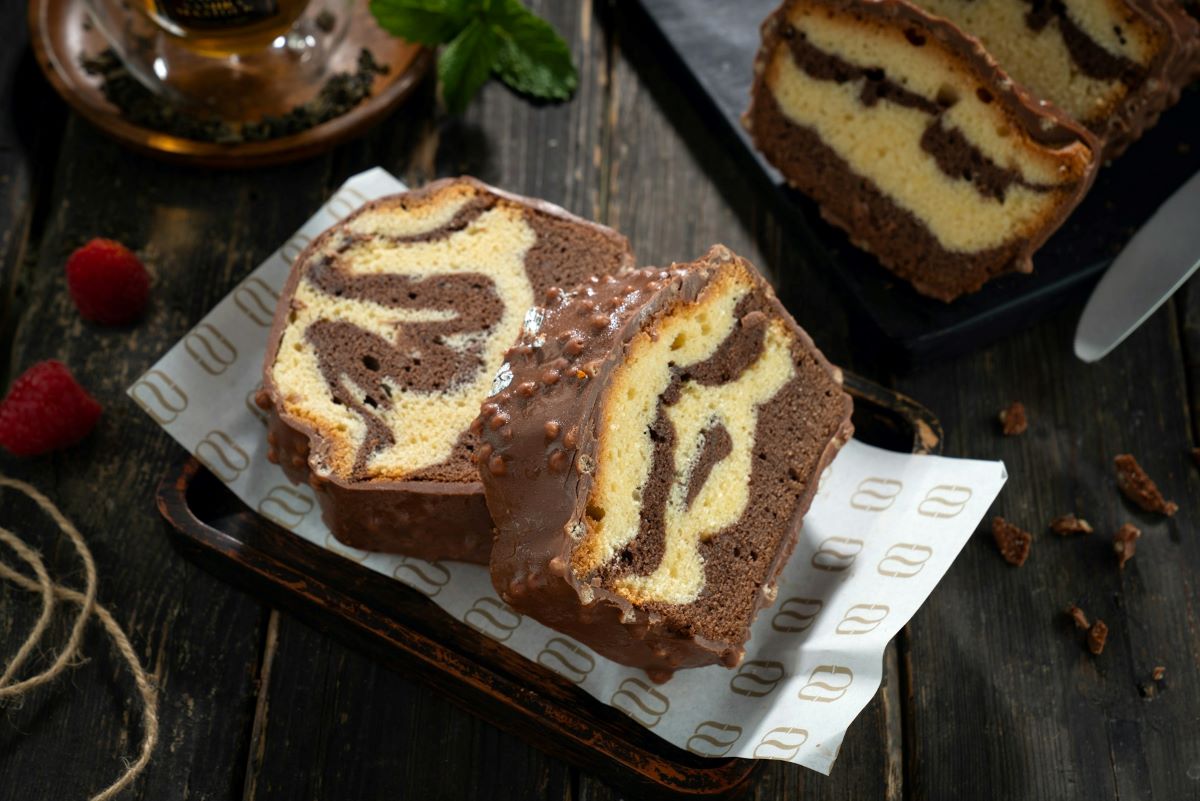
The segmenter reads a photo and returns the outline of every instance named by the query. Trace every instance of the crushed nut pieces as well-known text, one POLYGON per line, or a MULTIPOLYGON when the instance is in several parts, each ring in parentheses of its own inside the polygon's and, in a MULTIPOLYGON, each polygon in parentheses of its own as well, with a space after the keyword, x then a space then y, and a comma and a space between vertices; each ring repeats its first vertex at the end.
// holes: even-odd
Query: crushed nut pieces
POLYGON ((1002 517, 996 516, 992 524, 992 533, 1003 558, 1013 566, 1022 566, 1029 556, 1032 540, 1032 535, 1010 523, 1002 517))
POLYGON ((1065 536, 1080 533, 1089 534, 1093 533, 1093 528, 1086 520, 1077 517, 1073 514, 1067 514, 1056 517, 1052 520, 1049 526, 1051 531, 1061 536, 1065 536))
POLYGON ((1082 609, 1076 605, 1073 604, 1067 608, 1066 613, 1072 620, 1075 626, 1082 630, 1086 630, 1090 627, 1090 623, 1086 615, 1082 609))
POLYGON ((1135 555, 1137 539, 1141 537, 1142 532, 1131 524, 1126 523, 1115 534, 1113 540, 1113 549, 1119 560, 1119 568, 1123 569, 1127 561, 1135 555))
POLYGON ((1027 430, 1028 424, 1024 405, 1019 401, 1014 401, 1010 406, 999 412, 998 416, 1002 429, 1002 433, 1006 436, 1013 436, 1022 434, 1027 430))
POLYGON ((1087 646, 1089 651, 1094 655, 1098 656, 1103 652, 1108 634, 1108 626, 1101 620, 1097 619, 1092 625, 1087 634, 1087 646))
POLYGON ((1146 511, 1160 513, 1172 517, 1178 509, 1177 504, 1166 500, 1155 483, 1144 471, 1133 456, 1129 454, 1121 454, 1114 459, 1117 475, 1117 483, 1119 488, 1128 499, 1146 511))

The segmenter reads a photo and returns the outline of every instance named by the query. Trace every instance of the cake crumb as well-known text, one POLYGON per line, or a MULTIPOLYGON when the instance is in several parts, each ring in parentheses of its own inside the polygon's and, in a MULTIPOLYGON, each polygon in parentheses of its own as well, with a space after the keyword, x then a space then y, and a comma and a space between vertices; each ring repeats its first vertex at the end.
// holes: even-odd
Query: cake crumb
POLYGON ((1018 567, 1024 564, 1029 555, 1032 541, 1032 535, 1007 521, 1002 517, 996 516, 993 521, 992 528, 993 537, 1004 559, 1010 564, 1018 567))
POLYGON ((1119 560, 1119 568, 1123 569, 1127 561, 1135 555, 1137 538, 1140 538, 1142 532, 1132 524, 1126 523, 1115 534, 1113 540, 1113 549, 1119 560))
POLYGON ((1052 520, 1049 527, 1053 532, 1061 536, 1065 536, 1078 533, 1089 534, 1093 533, 1094 529, 1085 519, 1079 518, 1074 514, 1067 514, 1056 517, 1052 520))
POLYGON ((1098 656, 1103 652, 1108 634, 1108 626, 1101 620, 1097 619, 1088 631, 1087 638, 1087 642, 1088 650, 1094 655, 1098 656))
POLYGON ((1114 458, 1118 487, 1127 498, 1144 510, 1163 514, 1172 517, 1178 509, 1177 504, 1166 500, 1155 483, 1141 467, 1131 454, 1122 454, 1114 458))
POLYGON ((1002 429, 1002 433, 1006 436, 1014 436, 1022 434, 1027 430, 1028 424, 1024 405, 1019 401, 1014 401, 1005 409, 999 412, 998 416, 1002 429))
POLYGON ((1076 627, 1082 630, 1090 629, 1090 623, 1084 611, 1079 606, 1072 604, 1066 610, 1066 614, 1069 615, 1076 627))
POLYGON ((1160 666, 1153 667, 1152 675, 1152 679, 1156 682, 1162 681, 1165 676, 1165 666, 1160 666))

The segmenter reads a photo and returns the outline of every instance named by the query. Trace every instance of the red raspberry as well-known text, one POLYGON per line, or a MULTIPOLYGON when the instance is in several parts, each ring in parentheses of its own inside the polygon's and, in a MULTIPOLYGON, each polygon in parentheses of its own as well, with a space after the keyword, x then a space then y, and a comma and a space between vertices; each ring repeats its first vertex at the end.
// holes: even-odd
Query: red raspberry
POLYGON ((80 313, 85 319, 108 325, 119 325, 134 322, 141 314, 147 301, 149 290, 149 277, 143 265, 134 254, 121 244, 112 240, 97 238, 90 241, 72 253, 67 262, 66 268, 69 291, 80 313))
POLYGON ((102 413, 102 408, 77 382, 62 362, 51 360, 35 364, 17 379, 0 405, 0 444, 17 456, 37 455, 73 445, 89 433, 102 413))

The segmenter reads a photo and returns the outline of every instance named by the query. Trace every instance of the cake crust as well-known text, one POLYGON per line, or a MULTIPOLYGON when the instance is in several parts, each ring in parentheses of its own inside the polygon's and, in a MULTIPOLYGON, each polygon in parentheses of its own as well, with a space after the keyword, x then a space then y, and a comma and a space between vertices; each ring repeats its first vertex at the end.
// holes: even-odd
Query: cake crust
MULTIPOLYGON (((521 256, 531 290, 544 291, 554 284, 574 282, 591 273, 619 272, 633 267, 633 257, 626 239, 615 231, 576 216, 553 204, 505 192, 468 177, 436 180, 419 189, 369 202, 312 241, 296 260, 277 307, 264 359, 263 385, 256 400, 268 414, 270 454, 293 482, 310 484, 320 502, 324 520, 340 542, 363 550, 392 552, 429 560, 449 559, 487 564, 492 544, 492 526, 473 459, 475 442, 465 423, 446 460, 398 475, 394 468, 371 469, 363 455, 380 448, 379 432, 372 442, 370 408, 363 409, 368 431, 361 444, 353 448, 337 438, 337 430, 293 400, 278 382, 275 368, 296 311, 306 305, 296 297, 301 283, 313 283, 313 273, 326 273, 315 281, 341 296, 362 278, 337 273, 328 257, 332 242, 353 235, 357 222, 393 208, 419 209, 449 195, 467 199, 453 216, 428 230, 408 231, 402 217, 391 239, 404 242, 451 236, 471 226, 481 211, 499 208, 525 216, 533 241, 521 256)), ((420 291, 430 290, 430 301, 451 309, 456 318, 472 315, 490 331, 497 314, 486 309, 488 297, 437 297, 437 283, 420 274, 420 291)), ((442 383, 478 370, 487 382, 495 365, 483 364, 482 349, 470 344, 459 351, 479 363, 463 365, 460 359, 432 381, 442 383)), ((455 330, 437 328, 437 308, 431 326, 415 330, 414 345, 425 349, 454 337, 455 330)), ((344 377, 344 368, 322 372, 332 394, 344 377)), ((372 376, 388 372, 386 355, 366 367, 372 376)), ((469 402, 475 407, 487 389, 469 402)), ((354 351, 353 360, 365 357, 354 351)))

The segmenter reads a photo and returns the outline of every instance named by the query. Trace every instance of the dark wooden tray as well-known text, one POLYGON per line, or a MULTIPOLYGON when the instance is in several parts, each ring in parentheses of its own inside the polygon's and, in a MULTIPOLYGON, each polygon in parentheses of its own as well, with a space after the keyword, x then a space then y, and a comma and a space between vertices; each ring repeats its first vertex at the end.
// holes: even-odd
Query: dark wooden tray
POLYGON ((1068 220, 1036 255, 1033 275, 1010 275, 988 283, 981 291, 948 304, 918 295, 908 284, 893 277, 873 257, 852 246, 842 232, 822 221, 812 201, 783 185, 779 175, 753 148, 739 120, 749 100, 753 58, 759 43, 759 26, 780 0, 637 0, 626 5, 640 12, 627 33, 644 41, 630 52, 650 52, 709 123, 708 128, 768 200, 796 244, 795 260, 819 263, 846 292, 871 352, 878 349, 880 337, 892 346, 884 356, 891 366, 912 367, 972 350, 1029 325, 1069 301, 1082 299, 1130 237, 1171 193, 1200 168, 1200 150, 1195 137, 1200 125, 1200 86, 1191 86, 1178 105, 1164 114, 1158 124, 1111 165, 1103 167, 1091 192, 1068 220))
MULTIPOLYGON (((251 511, 193 457, 174 465, 158 486, 158 506, 179 549, 206 569, 244 587, 320 629, 370 653, 391 668, 431 686, 471 712, 624 789, 644 796, 673 799, 734 797, 747 788, 763 763, 735 758, 708 759, 677 748, 542 665, 536 664, 457 620, 420 593, 399 582, 307 542, 251 511)), ((889 449, 924 453, 941 451, 941 425, 925 407, 856 376, 846 375, 846 386, 855 399, 854 421, 859 439, 889 449)))

